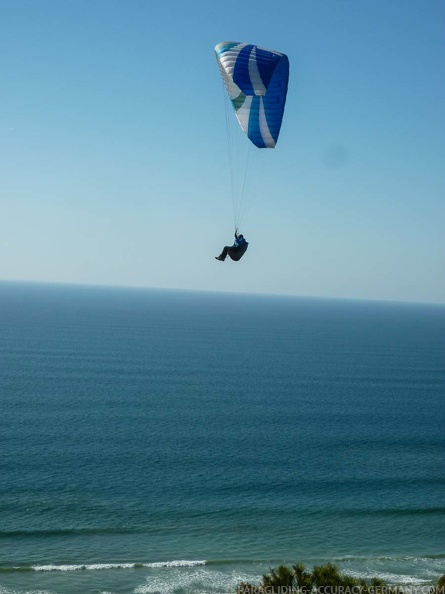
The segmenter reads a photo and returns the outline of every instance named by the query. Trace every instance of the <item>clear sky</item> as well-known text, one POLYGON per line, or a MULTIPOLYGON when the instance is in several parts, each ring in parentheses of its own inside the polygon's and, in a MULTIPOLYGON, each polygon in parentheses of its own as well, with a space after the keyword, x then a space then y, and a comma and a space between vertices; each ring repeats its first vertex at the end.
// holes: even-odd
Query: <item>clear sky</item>
POLYGON ((445 303, 445 3, 441 0, 246 0, 231 3, 201 0, 0 0, 0 279, 319 296, 445 303), (291 66, 288 99, 280 138, 276 150, 263 150, 254 204, 241 228, 251 245, 240 263, 215 261, 223 245, 232 241, 233 226, 222 84, 212 48, 222 40, 245 41, 287 53, 291 66))

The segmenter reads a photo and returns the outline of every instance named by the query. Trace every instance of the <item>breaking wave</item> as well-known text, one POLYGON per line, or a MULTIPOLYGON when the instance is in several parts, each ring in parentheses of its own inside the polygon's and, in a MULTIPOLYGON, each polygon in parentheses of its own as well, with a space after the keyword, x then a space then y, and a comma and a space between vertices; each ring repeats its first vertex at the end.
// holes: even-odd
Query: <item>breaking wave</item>
POLYGON ((96 571, 118 569, 124 570, 129 569, 154 568, 176 568, 201 566, 206 565, 206 560, 174 560, 170 561, 166 561, 147 563, 136 562, 134 563, 104 563, 82 564, 63 564, 59 565, 55 564, 27 566, 20 566, 0 567, 0 573, 23 572, 61 572, 84 571, 96 571))

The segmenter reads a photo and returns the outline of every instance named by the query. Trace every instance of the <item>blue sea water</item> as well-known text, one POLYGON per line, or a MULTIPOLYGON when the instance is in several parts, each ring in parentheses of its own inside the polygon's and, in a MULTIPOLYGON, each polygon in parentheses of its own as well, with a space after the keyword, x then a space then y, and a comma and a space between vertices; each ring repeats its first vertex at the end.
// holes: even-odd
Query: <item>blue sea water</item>
POLYGON ((444 454, 445 400, 445 306, 425 305, 17 283, 0 283, 0 594, 194 594, 234 592, 240 580, 255 581, 273 565, 302 561, 308 566, 332 560, 344 571, 360 577, 379 576, 394 584, 430 584, 445 572, 445 477, 444 454))

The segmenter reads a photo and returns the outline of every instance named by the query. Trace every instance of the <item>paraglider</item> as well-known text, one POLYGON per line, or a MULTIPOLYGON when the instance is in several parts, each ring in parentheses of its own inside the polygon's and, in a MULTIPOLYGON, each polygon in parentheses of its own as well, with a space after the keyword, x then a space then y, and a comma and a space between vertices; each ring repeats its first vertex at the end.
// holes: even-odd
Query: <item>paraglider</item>
POLYGON ((235 240, 233 246, 225 246, 222 251, 220 255, 214 258, 220 261, 225 261, 228 254, 233 261, 239 261, 246 251, 248 246, 248 242, 245 239, 242 234, 238 234, 235 230, 235 240))
MULTIPOLYGON (((250 44, 237 42, 221 42, 215 46, 215 54, 225 88, 231 101, 238 122, 245 135, 241 142, 248 144, 247 150, 255 146, 254 150, 265 148, 275 148, 280 132, 287 95, 289 72, 289 61, 285 54, 250 44)), ((235 233, 235 238, 242 237, 238 232, 247 204, 247 187, 249 183, 249 169, 253 160, 250 153, 244 158, 235 158, 235 149, 230 130, 230 121, 234 117, 226 112, 226 117, 235 233), (244 174, 236 175, 241 167, 241 161, 244 161, 244 174)), ((231 251, 238 246, 233 245, 226 251, 231 257, 231 251)), ((248 244, 246 246, 237 260, 244 254, 248 244)), ((222 259, 223 252, 217 259, 222 259)))

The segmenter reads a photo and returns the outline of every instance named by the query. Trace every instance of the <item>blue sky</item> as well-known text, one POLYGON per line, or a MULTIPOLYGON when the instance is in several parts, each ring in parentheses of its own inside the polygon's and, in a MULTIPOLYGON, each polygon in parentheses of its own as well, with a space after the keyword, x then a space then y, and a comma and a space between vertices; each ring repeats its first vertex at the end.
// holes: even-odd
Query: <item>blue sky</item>
POLYGON ((248 0, 228 4, 205 0, 175 1, 121 0, 0 0, 0 66, 1 78, 0 143, 0 279, 137 286, 445 303, 445 4, 440 0, 248 0), (212 47, 222 40, 246 41, 287 53, 291 65, 289 91, 283 125, 277 149, 261 151, 253 205, 241 228, 251 245, 241 263, 214 261, 214 256, 232 239, 233 225, 227 150, 224 96, 212 47))

